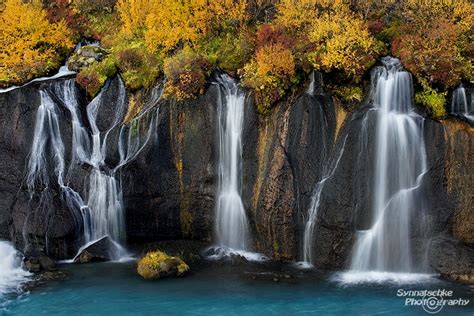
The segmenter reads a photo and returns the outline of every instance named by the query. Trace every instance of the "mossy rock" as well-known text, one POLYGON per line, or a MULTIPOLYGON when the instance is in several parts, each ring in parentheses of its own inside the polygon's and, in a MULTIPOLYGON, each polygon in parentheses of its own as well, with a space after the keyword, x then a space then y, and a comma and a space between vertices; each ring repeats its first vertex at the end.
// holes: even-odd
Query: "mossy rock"
POLYGON ((140 276, 147 280, 152 280, 159 279, 167 277, 179 277, 185 275, 190 269, 188 265, 180 258, 167 255, 165 252, 159 251, 153 251, 148 253, 138 261, 137 271, 140 276))
POLYGON ((90 66, 96 62, 100 62, 106 57, 107 53, 104 49, 98 46, 88 45, 89 46, 84 46, 78 49, 68 60, 67 65, 70 70, 78 72, 87 67, 90 66))

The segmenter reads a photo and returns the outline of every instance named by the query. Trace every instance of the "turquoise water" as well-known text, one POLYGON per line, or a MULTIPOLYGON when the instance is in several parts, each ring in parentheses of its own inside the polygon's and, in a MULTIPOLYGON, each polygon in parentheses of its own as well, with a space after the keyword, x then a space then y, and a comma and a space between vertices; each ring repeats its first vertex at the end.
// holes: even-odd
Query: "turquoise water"
MULTIPOLYGON (((454 291, 453 297, 474 300, 474 288, 440 281, 435 283, 406 286, 400 285, 372 285, 344 286, 327 280, 327 276, 321 278, 314 274, 292 271, 292 279, 281 278, 278 282, 273 281, 273 277, 263 273, 263 270, 250 267, 233 268, 218 266, 203 268, 184 278, 155 281, 145 281, 136 275, 133 262, 127 263, 107 263, 88 265, 69 265, 61 268, 69 275, 66 280, 52 282, 35 289, 29 293, 4 302, 0 310, 1 315, 287 315, 291 314, 302 315, 429 315, 419 306, 404 306, 405 299, 397 296, 398 289, 450 289, 454 291)), ((441 312, 435 315, 474 315, 474 306, 471 302, 467 307, 459 307, 445 306, 441 312)))

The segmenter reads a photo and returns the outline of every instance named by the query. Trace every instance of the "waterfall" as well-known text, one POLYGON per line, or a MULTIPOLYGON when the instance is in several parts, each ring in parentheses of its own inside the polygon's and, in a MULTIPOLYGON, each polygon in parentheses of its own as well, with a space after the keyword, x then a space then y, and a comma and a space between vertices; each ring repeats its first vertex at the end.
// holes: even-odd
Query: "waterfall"
POLYGON ((454 90, 452 97, 450 112, 453 115, 460 116, 466 118, 470 123, 474 123, 474 101, 471 93, 471 103, 469 104, 464 86, 462 84, 454 90))
POLYGON ((74 79, 52 83, 48 91, 40 91, 41 103, 37 112, 33 142, 28 165, 27 186, 32 197, 37 186, 49 188, 50 166, 54 166, 54 173, 63 194, 63 199, 71 209, 80 212, 83 223, 83 244, 78 253, 90 244, 108 235, 112 240, 116 249, 110 249, 110 254, 113 259, 118 259, 126 255, 126 251, 118 244, 124 241, 125 222, 124 209, 119 170, 137 156, 153 136, 157 126, 158 112, 152 108, 158 100, 153 96, 143 111, 128 124, 121 124, 126 110, 126 90, 120 78, 116 98, 116 109, 112 124, 104 131, 100 131, 97 122, 100 107, 104 104, 103 97, 109 86, 110 81, 87 107, 87 117, 82 117, 78 101, 78 93, 74 79), (72 144, 69 168, 66 172, 65 150, 60 127, 59 105, 65 108, 70 112, 72 129, 72 144), (88 183, 82 196, 68 185, 68 179, 74 168, 84 164, 89 165, 91 169, 88 176, 88 183), (115 167, 107 166, 106 160, 108 137, 111 131, 119 127, 118 150, 120 160, 115 167), (90 126, 90 130, 85 126, 86 119, 90 126))
POLYGON ((314 95, 315 76, 315 72, 313 70, 310 75, 310 82, 307 89, 306 93, 310 95, 314 95))
POLYGON ((4 294, 12 292, 17 292, 20 288, 21 284, 28 280, 28 278, 31 274, 21 268, 21 261, 22 259, 19 254, 15 249, 10 242, 0 241, 0 300, 4 294))
POLYGON ((424 267, 419 263, 414 261, 411 242, 411 229, 423 213, 423 195, 422 180, 427 171, 427 161, 423 133, 423 118, 414 112, 412 103, 413 92, 411 75, 404 70, 397 59, 386 57, 382 59, 383 66, 377 67, 373 73, 373 100, 376 113, 375 159, 373 163, 374 173, 371 207, 372 213, 372 222, 369 229, 357 232, 350 268, 352 275, 347 275, 347 279, 357 280, 353 273, 362 273, 360 278, 365 278, 369 275, 382 278, 387 277, 387 273, 415 273, 424 271, 424 267))
POLYGON ((225 74, 218 77, 218 81, 221 95, 218 110, 218 139, 219 143, 218 180, 218 186, 216 210, 216 219, 215 228, 218 246, 239 250, 248 250, 248 221, 241 197, 242 167, 242 150, 241 137, 243 124, 244 112, 245 94, 240 88, 237 82, 225 74))
POLYGON ((328 168, 324 171, 322 179, 316 184, 309 209, 308 214, 308 219, 305 225, 303 243, 303 261, 297 264, 303 267, 312 267, 313 263, 313 250, 314 230, 317 218, 321 197, 322 192, 326 182, 333 176, 335 171, 344 152, 345 143, 347 139, 347 135, 342 144, 341 148, 337 151, 337 155, 336 160, 331 163, 328 168))

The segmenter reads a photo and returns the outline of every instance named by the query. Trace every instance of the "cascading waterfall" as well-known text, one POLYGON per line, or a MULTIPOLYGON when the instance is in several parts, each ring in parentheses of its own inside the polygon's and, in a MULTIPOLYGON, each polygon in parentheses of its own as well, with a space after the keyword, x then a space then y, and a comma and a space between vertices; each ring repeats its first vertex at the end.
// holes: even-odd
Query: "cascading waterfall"
POLYGON ((359 273, 360 279, 375 277, 383 277, 393 278, 386 273, 415 273, 424 271, 422 266, 413 260, 411 240, 411 229, 415 215, 423 212, 423 195, 422 180, 427 171, 427 161, 423 136, 423 118, 414 112, 412 102, 413 92, 411 75, 403 69, 399 61, 393 58, 387 57, 382 59, 383 66, 375 68, 372 79, 375 87, 373 94, 374 104, 377 115, 374 170, 372 209, 373 219, 369 229, 358 232, 357 239, 354 247, 350 271, 346 276, 346 280, 357 281, 358 277, 353 275, 359 273))
POLYGON ((248 250, 248 221, 241 197, 241 187, 242 149, 241 138, 244 115, 244 111, 245 95, 235 80, 225 74, 218 77, 219 88, 224 97, 223 99, 221 94, 218 110, 219 154, 218 171, 218 187, 216 211, 216 220, 215 227, 217 242, 220 247, 229 248, 235 250, 248 250))
POLYGON ((21 268, 21 263, 22 259, 19 254, 10 242, 4 241, 0 241, 0 300, 4 294, 13 292, 17 292, 20 288, 21 284, 28 280, 28 278, 31 274, 21 268))
POLYGON ((474 101, 471 94, 471 103, 469 104, 465 89, 462 83, 459 87, 454 90, 451 104, 450 113, 454 115, 465 117, 469 122, 474 123, 474 101))
POLYGON ((35 191, 35 187, 39 184, 47 188, 49 184, 49 158, 53 158, 54 174, 63 193, 64 199, 70 208, 79 211, 82 217, 84 230, 83 241, 84 245, 79 252, 93 242, 106 236, 111 238, 115 248, 110 250, 110 258, 117 259, 126 256, 126 251, 118 243, 124 240, 124 208, 119 174, 119 169, 135 158, 152 137, 157 125, 158 110, 154 111, 153 106, 158 100, 152 97, 150 102, 155 102, 150 106, 146 106, 144 111, 130 122, 121 126, 118 141, 118 148, 120 160, 114 168, 109 168, 105 162, 107 150, 107 138, 112 130, 122 124, 122 118, 125 114, 126 100, 125 88, 121 79, 118 88, 115 117, 113 123, 105 132, 101 132, 98 127, 96 121, 102 102, 103 94, 108 84, 87 107, 87 117, 92 133, 86 128, 79 108, 77 90, 73 79, 52 84, 50 91, 40 91, 41 103, 37 113, 34 138, 28 165, 27 185, 31 194, 35 191), (60 130, 58 108, 59 104, 68 109, 71 115, 72 136, 71 160, 68 172, 65 171, 65 149, 60 130), (73 190, 67 183, 68 173, 81 164, 86 164, 92 167, 89 176, 89 180, 83 200, 80 194, 73 190))
MULTIPOLYGON (((120 79, 119 89, 117 95, 115 117, 110 127, 103 133, 100 132, 96 122, 102 101, 104 89, 98 94, 87 107, 87 115, 92 131, 92 150, 88 162, 92 165, 92 170, 89 176, 89 184, 86 202, 90 210, 89 216, 84 217, 84 226, 88 232, 85 236, 85 241, 86 245, 99 239, 105 236, 109 236, 113 240, 119 242, 123 241, 124 223, 124 212, 121 188, 115 176, 115 169, 107 172, 108 168, 105 162, 107 146, 107 139, 110 131, 121 123, 121 119, 125 113, 126 99, 125 87, 120 79)), ((114 259, 122 256, 123 249, 116 247, 118 252, 113 255, 114 259)))

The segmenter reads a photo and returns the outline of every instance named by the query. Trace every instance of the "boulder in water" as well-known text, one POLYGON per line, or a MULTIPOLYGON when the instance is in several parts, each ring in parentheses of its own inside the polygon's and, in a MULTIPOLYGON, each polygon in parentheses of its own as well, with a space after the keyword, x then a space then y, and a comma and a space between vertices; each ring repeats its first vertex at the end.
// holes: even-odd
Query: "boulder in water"
POLYGON ((109 236, 105 236, 101 238, 85 247, 74 259, 74 263, 87 263, 107 261, 113 260, 113 256, 112 251, 116 246, 109 236))
POLYGON ((431 267, 437 272, 440 273, 443 278, 457 282, 470 284, 474 284, 474 249, 472 246, 447 237, 437 237, 431 241, 428 256, 431 267))
POLYGON ((139 275, 148 280, 160 279, 166 277, 182 276, 187 273, 190 269, 188 265, 180 258, 167 255, 165 252, 159 251, 153 251, 148 253, 138 261, 137 271, 139 275))

